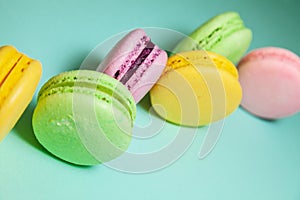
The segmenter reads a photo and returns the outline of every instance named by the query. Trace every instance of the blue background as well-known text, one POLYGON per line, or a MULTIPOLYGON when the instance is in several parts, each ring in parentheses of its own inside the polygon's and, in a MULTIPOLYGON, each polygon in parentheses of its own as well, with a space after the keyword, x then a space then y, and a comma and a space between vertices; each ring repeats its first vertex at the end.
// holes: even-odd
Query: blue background
MULTIPOLYGON (((92 167, 80 167, 71 165, 53 157, 36 141, 31 126, 31 117, 36 102, 35 97, 16 126, 0 145, 0 200, 31 199, 172 199, 198 199, 213 200, 217 199, 244 200, 300 200, 300 114, 273 122, 261 120, 252 116, 240 108, 227 118, 220 138, 214 150, 204 160, 199 160, 197 156, 204 137, 202 128, 191 146, 182 157, 173 164, 156 172, 145 174, 134 174, 119 172, 103 165, 92 167)), ((120 32, 139 27, 160 27, 172 29, 187 34, 194 30, 197 26, 216 14, 227 11, 238 11, 248 27, 252 29, 254 36, 249 50, 265 46, 277 46, 287 48, 300 55, 299 41, 300 31, 299 23, 300 15, 300 0, 216 0, 206 1, 202 0, 168 1, 157 0, 149 1, 114 1, 62 0, 58 1, 46 0, 29 0, 25 1, 9 0, 0 0, 0 45, 11 44, 32 57, 40 60, 43 64, 43 75, 38 88, 51 77, 63 71, 79 68, 82 61, 95 46, 111 36, 120 32)), ((156 148, 156 143, 147 142, 147 148, 156 148)), ((138 116, 142 120, 148 113, 140 111, 138 116)), ((171 134, 172 125, 168 125, 164 133, 171 134)), ((147 97, 142 104, 149 104, 147 97)), ((140 104, 137 109, 142 110, 140 104)), ((138 141, 133 144, 138 146, 138 141)))

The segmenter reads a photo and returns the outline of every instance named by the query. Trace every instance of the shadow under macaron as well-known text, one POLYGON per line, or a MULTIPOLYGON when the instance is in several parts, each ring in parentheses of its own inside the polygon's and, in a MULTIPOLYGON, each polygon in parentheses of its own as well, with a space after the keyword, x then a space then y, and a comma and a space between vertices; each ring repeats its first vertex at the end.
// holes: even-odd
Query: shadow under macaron
POLYGON ((21 139, 22 139, 38 150, 44 152, 44 153, 48 153, 46 149, 39 143, 34 134, 32 126, 32 117, 34 110, 35 106, 33 102, 31 102, 25 110, 24 112, 18 121, 14 128, 14 130, 21 139))
POLYGON ((35 103, 31 102, 25 110, 21 117, 17 123, 14 128, 14 130, 19 138, 20 138, 29 144, 36 149, 50 157, 50 159, 54 159, 58 161, 60 161, 67 164, 68 165, 76 167, 85 168, 89 168, 92 166, 86 166, 76 165, 63 160, 59 158, 52 154, 40 144, 34 134, 34 132, 32 126, 32 118, 35 107, 35 103))
POLYGON ((150 111, 148 110, 153 106, 151 105, 150 96, 148 92, 141 100, 138 104, 140 107, 146 111, 150 111))
POLYGON ((244 107, 241 105, 238 107, 245 113, 251 117, 252 117, 259 120, 264 121, 268 123, 277 123, 279 119, 264 118, 259 116, 252 113, 244 107))

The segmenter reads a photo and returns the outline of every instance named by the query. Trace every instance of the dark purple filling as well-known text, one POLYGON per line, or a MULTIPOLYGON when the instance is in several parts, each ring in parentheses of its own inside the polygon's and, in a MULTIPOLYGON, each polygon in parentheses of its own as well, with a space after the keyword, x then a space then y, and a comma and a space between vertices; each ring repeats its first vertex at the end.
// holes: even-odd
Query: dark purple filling
MULTIPOLYGON (((129 69, 124 75, 121 79, 120 82, 124 84, 129 80, 132 75, 136 72, 138 68, 144 61, 152 51, 155 45, 150 41, 149 41, 147 45, 143 50, 138 57, 130 67, 129 69)), ((115 78, 119 75, 119 71, 117 71, 114 76, 115 78)))

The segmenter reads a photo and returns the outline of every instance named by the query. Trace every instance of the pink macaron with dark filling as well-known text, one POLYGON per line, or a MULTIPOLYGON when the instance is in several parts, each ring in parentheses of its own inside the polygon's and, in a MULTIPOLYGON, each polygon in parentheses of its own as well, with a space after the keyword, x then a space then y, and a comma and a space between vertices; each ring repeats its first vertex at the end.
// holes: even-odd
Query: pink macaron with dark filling
POLYGON ((293 115, 300 111, 300 59, 298 55, 286 49, 275 47, 266 47, 264 48, 257 49, 251 52, 242 59, 238 65, 239 78, 243 91, 243 96, 241 104, 247 111, 259 117, 267 119, 277 119, 293 115))
POLYGON ((146 35, 145 31, 141 29, 136 29, 130 32, 117 43, 103 60, 98 67, 97 71, 104 69, 104 73, 118 80, 126 86, 133 96, 137 104, 140 101, 152 87, 159 78, 165 68, 168 57, 165 51, 161 49, 151 41, 150 37, 146 35))

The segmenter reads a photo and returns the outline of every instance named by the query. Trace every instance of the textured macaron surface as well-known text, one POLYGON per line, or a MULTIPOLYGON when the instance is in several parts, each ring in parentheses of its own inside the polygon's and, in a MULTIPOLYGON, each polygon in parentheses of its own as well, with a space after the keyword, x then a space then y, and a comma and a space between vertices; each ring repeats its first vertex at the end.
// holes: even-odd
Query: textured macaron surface
POLYGON ((33 96, 41 76, 42 70, 42 66, 40 62, 36 60, 30 58, 24 54, 17 51, 17 49, 12 46, 4 46, 0 48, 0 142, 4 137, 13 127, 30 102, 33 96))
POLYGON ((133 98, 127 89, 116 80, 104 74, 93 71, 78 70, 63 73, 52 78, 43 86, 39 94, 38 103, 33 116, 33 127, 36 137, 43 146, 53 154, 64 160, 75 164, 84 165, 94 165, 103 162, 107 162, 119 156, 126 150, 130 143, 131 139, 131 132, 136 113, 135 104, 133 98))
POLYGON ((151 102, 154 109, 161 117, 176 124, 191 126, 203 126, 215 121, 221 120, 234 111, 238 106, 241 100, 242 93, 240 85, 238 81, 238 74, 234 65, 224 57, 214 53, 199 50, 197 51, 184 52, 171 56, 168 60, 167 67, 159 80, 150 91, 151 102))
POLYGON ((178 52, 202 49, 218 53, 226 57, 234 63, 237 63, 241 58, 248 48, 252 39, 252 33, 250 29, 246 28, 243 21, 238 13, 234 12, 227 12, 218 15, 212 18, 199 27, 191 33, 188 37, 183 40, 174 48, 173 52, 177 53, 178 52))
POLYGON ((240 76, 239 78, 243 89, 243 96, 241 104, 243 107, 251 113, 257 116, 268 119, 276 119, 286 117, 294 114, 300 111, 300 60, 298 56, 292 52, 286 49, 275 47, 267 47, 254 50, 244 57, 238 65, 238 68, 240 76))

